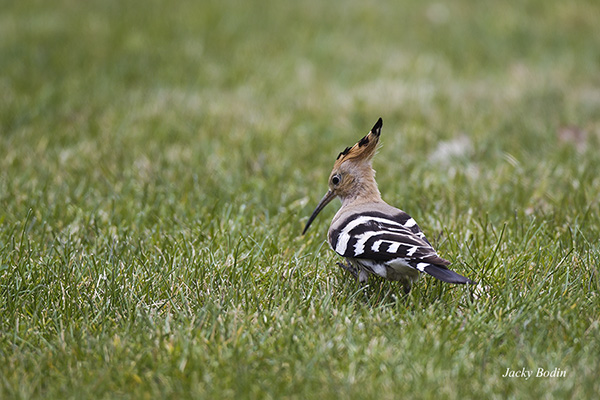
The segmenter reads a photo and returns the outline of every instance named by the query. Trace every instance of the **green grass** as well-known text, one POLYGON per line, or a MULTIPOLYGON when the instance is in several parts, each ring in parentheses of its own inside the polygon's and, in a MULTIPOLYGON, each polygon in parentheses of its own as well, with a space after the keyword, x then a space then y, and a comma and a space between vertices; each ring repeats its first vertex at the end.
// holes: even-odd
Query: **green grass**
POLYGON ((195 1, 61 1, 3 1, 0 21, 0 398, 577 398, 594 398, 600 390, 600 241, 600 39, 597 28, 600 6, 594 1, 371 2, 195 1), (476 291, 423 277, 407 297, 397 283, 371 279, 365 291, 334 264, 339 258, 325 244, 326 230, 337 206, 328 206, 305 237, 300 234, 309 214, 325 191, 328 174, 338 152, 364 135, 380 115, 384 120, 382 146, 374 162, 381 193, 388 202, 409 212, 456 271, 479 281, 484 289, 476 291), (566 370, 563 378, 503 378, 506 369, 566 370), (559 138, 568 125, 588 134, 580 141, 559 138), (464 144, 456 156, 439 158, 440 151, 456 142, 464 144))

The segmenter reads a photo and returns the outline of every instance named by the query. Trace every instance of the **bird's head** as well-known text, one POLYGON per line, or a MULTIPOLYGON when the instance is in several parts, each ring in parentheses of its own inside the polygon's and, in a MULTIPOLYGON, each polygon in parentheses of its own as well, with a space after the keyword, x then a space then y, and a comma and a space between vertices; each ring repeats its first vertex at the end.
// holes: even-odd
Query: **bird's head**
POLYGON ((369 133, 353 146, 347 148, 339 154, 336 160, 332 171, 329 177, 329 190, 321 200, 310 217, 304 229, 303 234, 306 232, 310 225, 322 209, 332 200, 336 197, 340 197, 343 203, 357 199, 366 200, 381 200, 375 179, 375 172, 372 168, 372 159, 376 151, 381 131, 382 121, 380 117, 369 133))

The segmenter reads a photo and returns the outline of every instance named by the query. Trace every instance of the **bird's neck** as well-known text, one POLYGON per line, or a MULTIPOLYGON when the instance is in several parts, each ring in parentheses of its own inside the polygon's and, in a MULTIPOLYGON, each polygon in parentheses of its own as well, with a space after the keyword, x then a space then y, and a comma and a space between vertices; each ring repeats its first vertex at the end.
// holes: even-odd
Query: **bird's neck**
POLYGON ((353 190, 349 192, 346 196, 342 198, 342 207, 352 207, 360 204, 382 202, 382 199, 376 182, 373 176, 366 177, 363 177, 357 184, 353 190))

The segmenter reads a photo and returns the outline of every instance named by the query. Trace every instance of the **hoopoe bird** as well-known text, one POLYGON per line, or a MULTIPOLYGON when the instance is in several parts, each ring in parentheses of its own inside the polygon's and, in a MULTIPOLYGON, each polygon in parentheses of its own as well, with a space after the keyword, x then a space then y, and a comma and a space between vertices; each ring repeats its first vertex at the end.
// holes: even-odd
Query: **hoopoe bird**
POLYGON ((444 282, 460 284, 474 284, 475 282, 449 269, 450 262, 442 258, 438 255, 413 218, 403 211, 389 205, 382 200, 375 178, 375 172, 372 167, 372 160, 377 148, 383 122, 380 117, 369 133, 353 146, 347 148, 339 154, 329 177, 329 190, 321 200, 310 217, 304 229, 304 235, 321 210, 337 196, 342 200, 342 206, 334 217, 328 232, 328 242, 335 252, 346 259, 347 263, 338 263, 339 266, 351 273, 362 283, 367 282, 369 274, 374 274, 390 280, 402 282, 406 294, 410 292, 412 285, 419 277, 420 273, 426 273, 444 282))

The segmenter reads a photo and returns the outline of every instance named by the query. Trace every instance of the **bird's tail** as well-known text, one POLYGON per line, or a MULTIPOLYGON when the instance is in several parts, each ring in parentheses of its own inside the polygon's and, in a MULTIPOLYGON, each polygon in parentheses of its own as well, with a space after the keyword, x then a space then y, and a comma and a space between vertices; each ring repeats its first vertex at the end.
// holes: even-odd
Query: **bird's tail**
POLYGON ((440 280, 448 283, 463 284, 477 284, 470 279, 463 276, 449 269, 444 266, 440 266, 433 264, 429 264, 418 269, 440 280))

